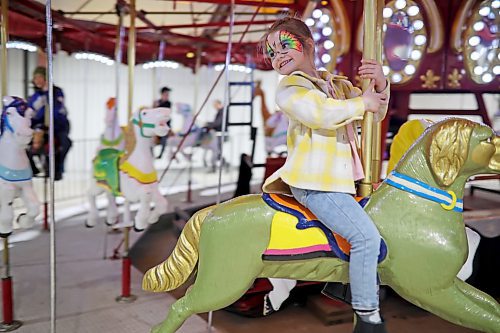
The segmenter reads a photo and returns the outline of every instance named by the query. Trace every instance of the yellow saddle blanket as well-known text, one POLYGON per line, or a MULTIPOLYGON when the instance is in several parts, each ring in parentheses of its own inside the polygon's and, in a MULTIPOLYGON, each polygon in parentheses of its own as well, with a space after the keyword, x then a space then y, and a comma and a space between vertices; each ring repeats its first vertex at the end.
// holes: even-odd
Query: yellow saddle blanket
MULTIPOLYGON (((271 227, 270 241, 267 249, 263 254, 263 260, 293 260, 306 259, 320 257, 336 257, 349 262, 350 245, 344 238, 333 232, 322 224, 313 213, 299 203, 292 197, 281 195, 264 193, 262 196, 263 200, 271 207, 277 211, 272 220, 271 227)), ((380 251, 379 262, 385 258, 387 251, 385 246, 385 242, 382 241, 380 251)), ((367 200, 361 199, 359 204, 363 205, 367 200)))

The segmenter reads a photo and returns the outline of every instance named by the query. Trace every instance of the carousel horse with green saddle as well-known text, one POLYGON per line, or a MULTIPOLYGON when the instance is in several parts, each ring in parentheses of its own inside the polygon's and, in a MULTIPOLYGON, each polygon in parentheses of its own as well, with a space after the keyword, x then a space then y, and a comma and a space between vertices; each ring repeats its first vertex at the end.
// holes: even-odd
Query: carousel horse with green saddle
MULTIPOLYGON (((365 203, 364 208, 376 225, 382 237, 378 271, 380 283, 389 286, 406 300, 453 323, 485 332, 500 333, 500 305, 495 299, 456 277, 467 257, 468 249, 463 214, 463 198, 466 180, 475 174, 500 174, 500 139, 490 127, 463 119, 450 118, 429 126, 409 149, 386 179, 365 203)), ((183 297, 172 305, 165 320, 151 330, 155 333, 174 333, 190 315, 224 308, 239 299, 249 288, 256 278, 267 277, 314 281, 348 282, 349 245, 345 240, 325 229, 310 212, 291 198, 272 194, 243 196, 199 211, 188 221, 170 257, 164 262, 150 269, 143 278, 143 289, 156 292, 168 291, 180 287, 196 269, 196 280, 183 297)))
MULTIPOLYGON (((169 129, 167 122, 170 117, 170 109, 164 108, 157 108, 153 109, 144 109, 134 112, 128 125, 124 130, 124 149, 116 138, 117 145, 106 145, 102 143, 93 162, 93 174, 95 181, 88 193, 90 204, 89 214, 86 223, 87 228, 97 225, 98 213, 95 200, 97 195, 104 192, 108 193, 108 214, 106 223, 115 227, 133 227, 137 231, 142 231, 150 224, 157 222, 162 214, 166 213, 167 207, 167 200, 160 194, 157 174, 153 164, 153 157, 151 149, 153 136, 161 137, 167 135, 169 129), (118 214, 114 198, 118 196, 125 197, 123 221, 119 224, 115 224, 118 214), (131 220, 130 211, 130 203, 139 201, 139 208, 134 221, 131 220), (150 206, 153 201, 154 209, 150 211, 150 206)), ((123 133, 116 128, 115 132, 118 138, 123 133)), ((116 116, 109 118, 116 120, 116 116)))

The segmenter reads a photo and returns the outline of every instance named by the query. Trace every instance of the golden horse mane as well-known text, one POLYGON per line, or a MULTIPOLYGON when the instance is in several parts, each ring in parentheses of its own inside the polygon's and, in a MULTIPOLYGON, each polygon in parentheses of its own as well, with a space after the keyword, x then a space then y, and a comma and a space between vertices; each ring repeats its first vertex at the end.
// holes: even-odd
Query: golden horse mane
POLYGON ((454 182, 466 160, 468 155, 469 142, 473 129, 479 125, 469 120, 463 119, 453 118, 446 121, 441 122, 431 127, 433 132, 431 136, 431 140, 427 142, 426 151, 426 157, 435 179, 440 186, 449 186, 454 182))
POLYGON ((120 157, 119 165, 120 165, 126 161, 134 150, 136 145, 136 140, 134 128, 133 129, 134 125, 131 120, 129 120, 129 122, 126 127, 123 127, 122 129, 124 136, 125 142, 124 155, 120 157))

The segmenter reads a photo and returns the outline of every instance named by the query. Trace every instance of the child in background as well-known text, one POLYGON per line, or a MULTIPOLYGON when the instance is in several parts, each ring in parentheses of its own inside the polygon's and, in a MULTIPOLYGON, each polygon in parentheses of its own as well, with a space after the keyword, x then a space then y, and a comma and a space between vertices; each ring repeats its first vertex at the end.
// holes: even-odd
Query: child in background
POLYGON ((277 90, 276 103, 288 117, 290 122, 287 135, 288 155, 285 164, 264 182, 263 191, 269 193, 279 193, 291 195, 315 214, 323 224, 349 241, 351 245, 349 272, 352 296, 352 305, 357 318, 354 332, 386 332, 385 325, 380 316, 377 277, 377 266, 381 237, 373 222, 355 200, 355 181, 364 178, 362 167, 357 151, 354 122, 362 119, 365 112, 373 112, 375 121, 381 121, 386 115, 389 90, 389 85, 382 71, 381 65, 373 60, 363 59, 358 73, 362 79, 370 79, 369 88, 363 93, 344 77, 317 70, 314 64, 314 42, 309 28, 299 19, 287 17, 276 21, 260 42, 264 54, 278 73, 285 76, 281 81, 277 90))

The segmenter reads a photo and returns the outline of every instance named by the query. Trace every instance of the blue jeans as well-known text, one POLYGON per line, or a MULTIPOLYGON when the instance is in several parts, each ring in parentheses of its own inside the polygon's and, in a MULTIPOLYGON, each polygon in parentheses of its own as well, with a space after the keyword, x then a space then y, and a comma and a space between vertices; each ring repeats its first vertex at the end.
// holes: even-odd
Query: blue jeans
POLYGON ((295 198, 317 216, 320 221, 331 230, 345 238, 351 245, 349 275, 352 297, 352 307, 357 310, 371 310, 379 308, 379 303, 377 277, 377 266, 381 237, 372 220, 350 194, 337 192, 326 192, 302 189, 290 187, 295 198))

